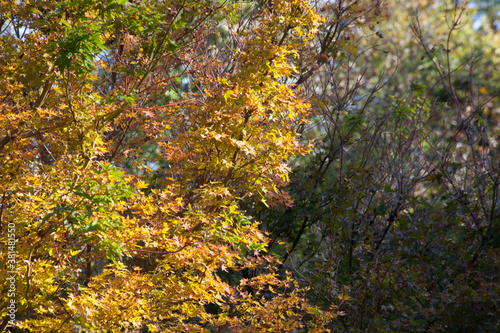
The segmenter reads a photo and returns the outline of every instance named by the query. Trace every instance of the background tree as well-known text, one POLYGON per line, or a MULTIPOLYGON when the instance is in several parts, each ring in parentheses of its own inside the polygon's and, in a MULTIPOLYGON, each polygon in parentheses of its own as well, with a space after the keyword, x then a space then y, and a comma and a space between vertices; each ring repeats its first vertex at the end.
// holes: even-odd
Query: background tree
POLYGON ((272 234, 272 251, 283 258, 286 269, 291 269, 304 284, 316 286, 311 297, 326 304, 341 301, 346 314, 331 327, 341 332, 404 331, 469 331, 488 332, 498 329, 497 301, 498 297, 498 184, 498 96, 495 43, 499 36, 487 21, 473 29, 474 14, 466 3, 414 1, 406 5, 388 3, 388 20, 357 33, 359 52, 332 59, 320 72, 304 84, 319 115, 314 121, 304 127, 303 137, 317 140, 310 156, 296 159, 289 189, 296 205, 264 213, 265 226, 272 234))

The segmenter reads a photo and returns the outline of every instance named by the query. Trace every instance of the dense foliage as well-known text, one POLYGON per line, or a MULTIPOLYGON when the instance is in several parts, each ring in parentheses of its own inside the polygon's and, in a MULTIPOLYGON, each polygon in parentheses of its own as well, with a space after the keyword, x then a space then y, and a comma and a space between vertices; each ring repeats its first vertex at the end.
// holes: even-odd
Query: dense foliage
POLYGON ((0 7, 0 331, 25 332, 325 332, 491 332, 499 330, 500 216, 499 95, 498 8, 489 2, 412 1, 404 5, 394 1, 220 0, 59 0, 1 1, 0 7))
POLYGON ((465 3, 415 1, 403 5, 399 2, 387 3, 389 20, 359 32, 359 55, 336 59, 319 72, 307 88, 319 116, 304 129, 304 137, 317 140, 311 155, 293 161, 294 170, 289 190, 295 202, 295 207, 276 209, 262 218, 276 240, 285 240, 290 246, 272 245, 271 250, 281 255, 287 269, 292 270, 303 283, 315 287, 310 297, 325 305, 344 299, 341 308, 347 314, 334 323, 335 330, 341 332, 491 332, 499 330, 499 263, 500 229, 499 80, 498 30, 483 12, 475 12, 465 3))

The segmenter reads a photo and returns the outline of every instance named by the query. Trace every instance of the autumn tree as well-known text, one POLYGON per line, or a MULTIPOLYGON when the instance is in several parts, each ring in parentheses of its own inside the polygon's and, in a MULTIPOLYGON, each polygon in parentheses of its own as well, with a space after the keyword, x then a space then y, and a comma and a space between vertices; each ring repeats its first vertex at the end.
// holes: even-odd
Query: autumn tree
POLYGON ((355 51, 355 45, 339 24, 346 17, 354 21, 369 17, 368 7, 310 4, 306 1, 142 1, 36 0, 2 2, 0 13, 0 161, 0 196, 2 288, 0 332, 11 326, 9 306, 15 302, 15 328, 23 332, 144 331, 288 331, 296 328, 308 331, 321 331, 336 316, 335 303, 319 306, 304 299, 304 292, 289 276, 277 274, 278 262, 266 253, 267 238, 249 212, 259 205, 293 204, 282 188, 288 181, 290 159, 308 151, 310 145, 299 142, 299 131, 311 117, 310 107, 299 87, 332 57, 355 51), (14 233, 14 246, 9 243, 14 233))

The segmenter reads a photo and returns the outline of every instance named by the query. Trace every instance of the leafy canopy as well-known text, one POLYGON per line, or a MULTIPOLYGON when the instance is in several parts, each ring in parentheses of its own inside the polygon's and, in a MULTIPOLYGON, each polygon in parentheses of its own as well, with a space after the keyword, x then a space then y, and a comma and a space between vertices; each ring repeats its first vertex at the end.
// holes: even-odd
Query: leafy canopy
MULTIPOLYGON (((14 222, 16 237, 16 326, 31 332, 65 332, 133 330, 168 331, 281 331, 299 327, 318 332, 337 314, 332 307, 322 310, 303 299, 303 292, 289 277, 276 274, 277 261, 265 254, 267 237, 243 209, 259 202, 269 205, 290 200, 279 188, 288 182, 288 159, 309 149, 298 143, 296 128, 310 117, 309 106, 292 82, 313 60, 303 55, 316 48, 312 42, 323 20, 305 0, 253 2, 211 1, 142 1, 34 0, 30 1, 2 1, 0 11, 0 161, 0 209, 1 229, 14 222)), ((2 285, 1 330, 8 324, 7 288, 2 285)), ((1 232, 1 244, 7 244, 7 233, 1 232)), ((7 262, 7 251, 0 254, 2 264, 7 262)), ((1 269, 0 279, 6 282, 6 270, 1 269)))

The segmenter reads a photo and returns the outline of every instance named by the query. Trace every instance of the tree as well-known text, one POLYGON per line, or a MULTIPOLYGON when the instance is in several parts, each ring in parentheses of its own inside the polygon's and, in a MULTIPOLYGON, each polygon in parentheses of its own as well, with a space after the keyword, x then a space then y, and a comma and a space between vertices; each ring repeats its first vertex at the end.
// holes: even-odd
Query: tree
MULTIPOLYGON (((25 332, 140 331, 240 331, 289 330, 300 327, 309 331, 321 331, 336 314, 335 305, 319 307, 304 300, 303 291, 289 277, 276 274, 277 261, 265 254, 267 237, 243 208, 268 203, 290 202, 280 188, 287 183, 289 170, 286 162, 293 156, 306 152, 309 146, 299 144, 296 129, 310 117, 309 106, 298 89, 301 78, 311 76, 320 61, 313 40, 323 20, 305 1, 228 2, 212 1, 107 1, 69 0, 2 2, 0 22, 0 86, 2 115, 0 119, 0 174, 2 243, 10 246, 1 253, 2 262, 12 266, 2 268, 1 332, 9 325, 9 305, 15 300, 16 328, 25 332), (12 290, 8 277, 15 280, 12 290)), ((341 53, 347 44, 334 50, 341 53)))
POLYGON ((292 270, 304 284, 318 286, 309 297, 327 305, 341 298, 346 315, 331 325, 333 329, 341 332, 380 331, 422 331, 487 332, 499 329, 495 300, 498 296, 498 224, 499 165, 498 158, 497 80, 489 79, 498 75, 493 69, 499 63, 492 44, 498 36, 492 33, 487 22, 480 30, 473 29, 466 3, 430 2, 410 2, 407 7, 389 3, 387 21, 359 32, 359 55, 353 54, 347 59, 336 58, 307 84, 319 118, 305 128, 303 137, 316 140, 316 145, 310 156, 296 159, 289 189, 296 207, 280 207, 262 217, 275 242, 269 250, 282 256, 286 268, 292 270), (278 244, 279 240, 292 244, 286 248, 278 244))

